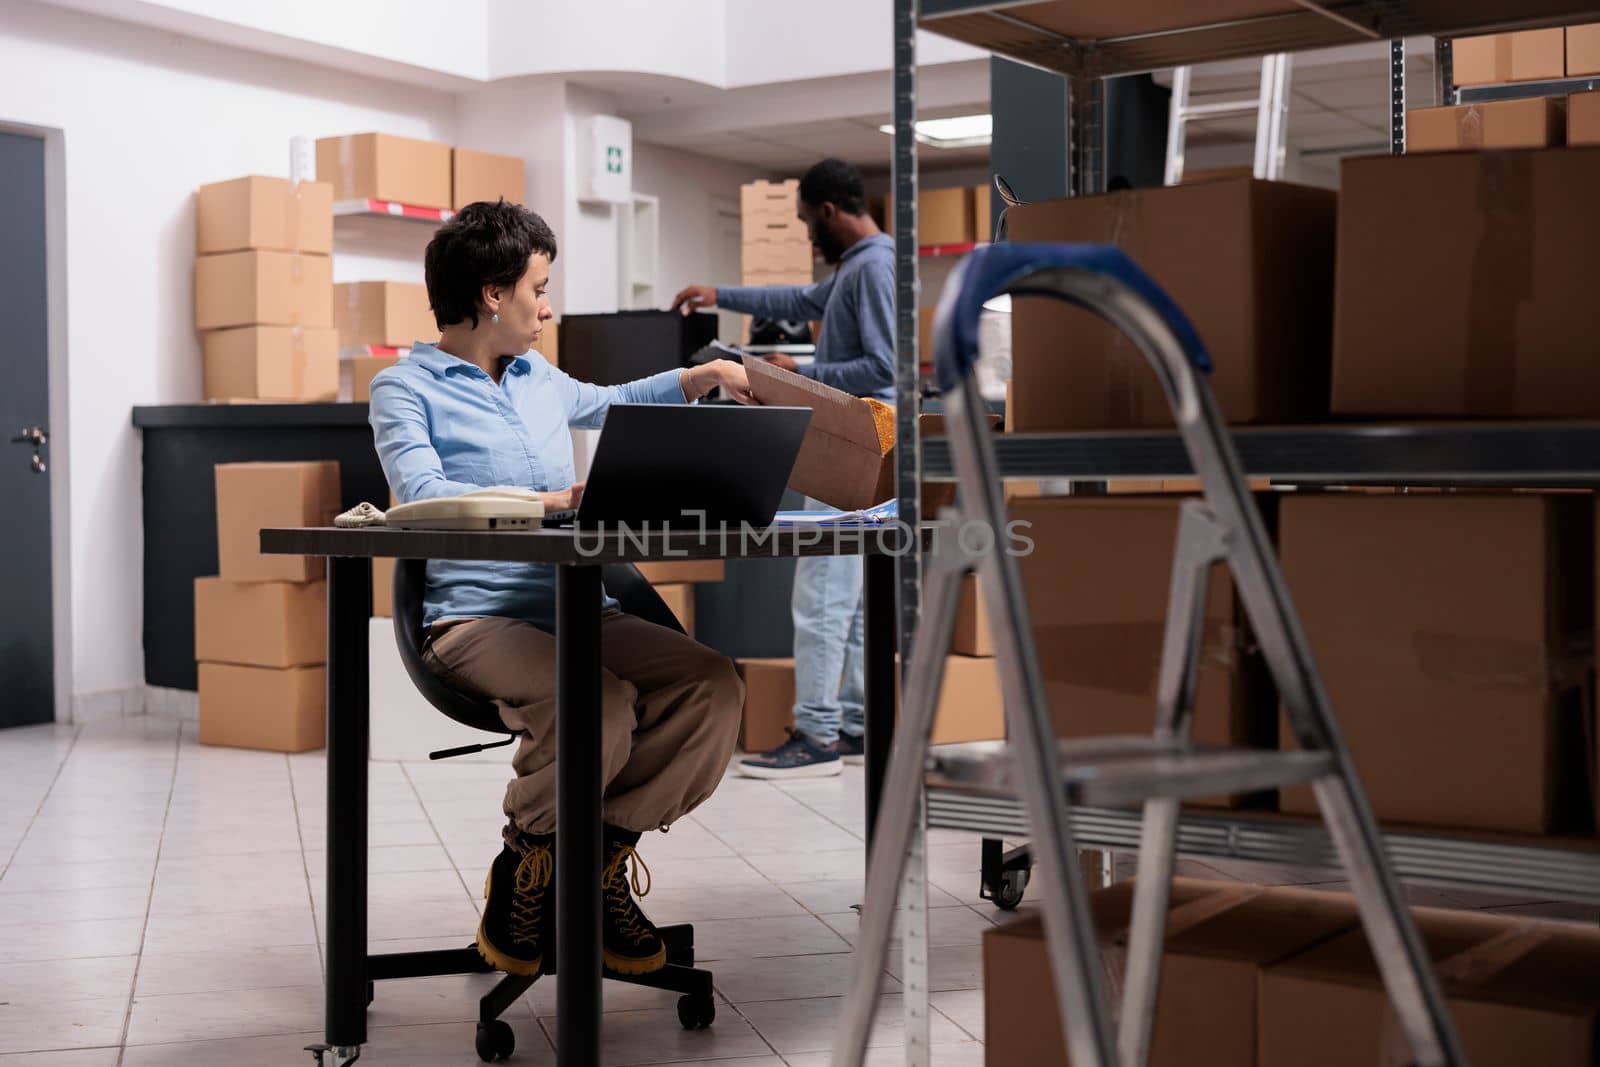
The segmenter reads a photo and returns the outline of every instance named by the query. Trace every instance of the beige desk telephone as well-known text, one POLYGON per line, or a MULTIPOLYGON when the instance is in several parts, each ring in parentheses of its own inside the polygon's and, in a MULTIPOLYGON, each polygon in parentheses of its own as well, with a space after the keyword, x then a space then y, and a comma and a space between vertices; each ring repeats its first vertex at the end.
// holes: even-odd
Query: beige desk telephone
POLYGON ((430 498, 397 505, 386 511, 386 525, 393 528, 428 530, 524 530, 540 528, 545 512, 539 493, 517 487, 492 487, 475 490, 458 496, 430 498))

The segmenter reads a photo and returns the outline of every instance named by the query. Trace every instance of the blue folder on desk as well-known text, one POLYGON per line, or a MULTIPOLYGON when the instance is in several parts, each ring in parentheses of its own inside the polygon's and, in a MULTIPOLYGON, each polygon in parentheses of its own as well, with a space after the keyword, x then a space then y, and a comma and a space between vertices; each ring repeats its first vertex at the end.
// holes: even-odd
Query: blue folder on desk
POLYGON ((773 520, 775 526, 867 526, 893 523, 898 518, 898 500, 890 500, 870 508, 850 511, 809 510, 777 512, 773 520))

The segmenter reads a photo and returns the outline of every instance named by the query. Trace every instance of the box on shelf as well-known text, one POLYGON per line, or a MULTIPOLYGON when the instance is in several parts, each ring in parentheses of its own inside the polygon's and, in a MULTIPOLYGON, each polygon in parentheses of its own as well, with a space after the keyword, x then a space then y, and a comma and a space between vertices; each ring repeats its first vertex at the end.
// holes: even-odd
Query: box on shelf
POLYGON ((799 184, 798 180, 791 179, 782 182, 759 181, 748 183, 741 187, 741 215, 745 220, 760 219, 782 222, 795 219, 799 184))
POLYGON ((1407 113, 1406 153, 1442 152, 1481 149, 1544 148, 1563 144, 1565 140, 1566 103, 1560 98, 1533 98, 1451 106, 1413 109, 1407 113))
POLYGON ((201 662, 198 669, 199 741, 203 744, 286 752, 302 752, 320 748, 324 745, 326 690, 324 666, 312 666, 281 669, 201 662))
POLYGON ((1566 72, 1568 76, 1579 76, 1600 74, 1600 22, 1575 26, 1568 26, 1566 30, 1566 72))
POLYGON ((790 487, 833 507, 848 510, 867 508, 893 497, 893 408, 858 398, 798 374, 785 371, 758 359, 746 363, 753 395, 760 405, 806 406, 814 411, 789 481, 790 487))
MULTIPOLYGON (((1019 206, 1008 213, 1009 237, 1016 241, 1114 242, 1124 249, 1189 315, 1215 362, 1209 380, 1224 417, 1232 423, 1301 422, 1326 413, 1329 338, 1333 288, 1334 192, 1284 183, 1248 179, 1128 191, 1019 206)), ((1033 298, 1013 303, 1012 332, 1015 428, 1020 432, 1171 426, 1170 407, 1147 360, 1122 333, 1088 312, 1059 301, 1033 298)))
MULTIPOLYGON (((1256 1063, 1257 981, 1266 966, 1350 928, 1358 921, 1352 899, 1346 895, 1174 878, 1171 890, 1160 986, 1149 1062, 1152 1067, 1253 1067, 1256 1063)), ((1049 954, 1041 918, 1031 917, 991 928, 983 936, 986 1063, 999 1067, 1064 1067, 1069 1062, 1062 1041, 1049 954)), ((1123 882, 1095 893, 1091 903, 1103 959, 1114 975, 1123 973, 1126 934, 1131 921, 1134 882, 1123 882)))
POLYGON ((249 250, 271 250, 329 254, 332 250, 332 186, 324 182, 293 182, 277 177, 252 176, 200 186, 197 195, 197 253, 202 254, 249 250))
POLYGON ((1566 141, 1569 146, 1591 146, 1600 145, 1600 92, 1589 92, 1570 95, 1567 99, 1567 118, 1566 141))
POLYGON ((344 282, 334 286, 333 313, 340 344, 346 346, 382 345, 409 349, 415 340, 433 341, 438 339, 439 331, 429 304, 426 288, 422 284, 387 281, 344 282))
POLYGON ((718 558, 707 560, 651 561, 636 564, 637 569, 644 578, 653 585, 723 581, 725 574, 724 562, 718 558))
POLYGON ((1471 416, 1587 416, 1600 414, 1600 376, 1594 373, 1595 338, 1600 335, 1600 303, 1592 299, 1591 266, 1600 238, 1600 147, 1365 158, 1344 161, 1340 200, 1331 409, 1338 415, 1471 416))
POLYGON ((986 183, 973 188, 974 238, 977 242, 990 242, 992 238, 992 186, 986 183))
POLYGON ((943 682, 930 740, 934 745, 1005 739, 1006 734, 1003 696, 996 658, 951 654, 946 657, 943 682))
POLYGON ((375 557, 372 561, 372 582, 373 616, 378 617, 393 618, 393 585, 396 560, 392 558, 375 557))
POLYGON ((1513 82, 1559 79, 1566 74, 1566 32, 1559 27, 1510 33, 1457 38, 1452 41, 1454 83, 1460 87, 1513 82))
POLYGON ((295 401, 326 401, 335 399, 339 384, 338 338, 334 329, 279 326, 249 326, 209 331, 202 335, 204 370, 204 395, 207 400, 241 399, 295 401))
POLYGON ((213 576, 195 579, 195 657, 198 661, 281 668, 320 664, 326 661, 327 582, 236 582, 213 576))
POLYGON ((198 256, 195 262, 195 312, 197 329, 204 330, 253 325, 328 327, 333 325, 331 258, 325 255, 273 251, 251 250, 198 256))
POLYGON ((215 467, 219 573, 222 578, 237 582, 270 581, 304 582, 322 578, 326 570, 323 558, 260 553, 260 529, 274 527, 328 526, 340 509, 339 463, 332 461, 309 462, 256 462, 220 464, 215 467))
POLYGON ((559 325, 557 321, 551 320, 543 324, 539 341, 535 345, 534 350, 540 353, 551 366, 559 366, 559 325))
MULTIPOLYGON (((1542 1067, 1589 1067, 1600 1060, 1596 1039, 1600 1008, 1593 991, 1600 983, 1600 932, 1577 925, 1534 922, 1494 914, 1415 908, 1411 913, 1443 987, 1448 1009, 1470 1062, 1482 1065, 1538 1064, 1542 1067)), ((1410 1051, 1389 1005, 1362 928, 1355 928, 1265 968, 1258 987, 1258 1067, 1333 1067, 1412 1062, 1410 1051)))
MULTIPOLYGON (((1175 496, 1014 498, 1010 506, 1011 521, 1032 524, 1016 532, 1032 540, 1032 548, 1018 560, 1029 604, 1035 642, 1052 715, 1059 737, 1079 738, 1113 734, 1149 735, 1155 724, 1157 678, 1167 614, 1170 577, 1183 500, 1175 496)), ((1245 618, 1226 568, 1216 567, 1209 576, 1192 732, 1195 741, 1213 745, 1276 747, 1275 712, 1264 670, 1246 635, 1245 618)), ((1208 798, 1208 804, 1228 803, 1222 798, 1208 798)))
POLYGON ((446 210, 452 207, 451 147, 446 144, 379 133, 366 133, 317 139, 316 145, 317 179, 332 184, 334 200, 375 199, 446 210))
POLYGON ((791 658, 753 658, 737 660, 736 665, 745 684, 745 701, 738 744, 745 752, 762 752, 782 744, 787 738, 787 729, 793 726, 793 708, 795 695, 794 662, 791 658))
POLYGON ((397 364, 396 358, 379 356, 361 356, 343 360, 342 368, 349 378, 351 402, 362 403, 370 402, 372 380, 382 371, 397 364))
POLYGON ((951 647, 951 651, 960 655, 980 657, 992 657, 995 653, 987 612, 976 575, 968 575, 963 582, 951 647))
POLYGON ((502 198, 512 204, 523 204, 526 198, 524 162, 521 158, 456 147, 451 150, 452 186, 451 207, 457 211, 471 203, 482 201, 493 203, 502 198))
POLYGON ((694 634, 694 585, 687 583, 654 584, 654 589, 682 627, 685 633, 692 638, 694 634))
POLYGON ((975 240, 976 232, 972 191, 968 187, 920 190, 918 196, 918 217, 917 221, 918 243, 923 246, 964 244, 975 240))
MULTIPOLYGON (((1280 501, 1280 546, 1285 577, 1344 736, 1376 816, 1386 822, 1529 834, 1587 829, 1592 821, 1588 781, 1593 770, 1581 640, 1593 623, 1595 545, 1589 499, 1584 495, 1519 493, 1367 494, 1290 494, 1280 501)), ((1318 810, 1307 787, 1282 790, 1281 810, 1314 814, 1318 810)))

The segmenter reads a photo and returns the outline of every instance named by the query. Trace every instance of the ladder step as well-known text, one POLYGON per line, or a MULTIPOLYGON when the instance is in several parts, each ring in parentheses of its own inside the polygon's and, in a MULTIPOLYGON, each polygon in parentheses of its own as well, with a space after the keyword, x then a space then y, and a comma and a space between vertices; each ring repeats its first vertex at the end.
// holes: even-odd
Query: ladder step
MULTIPOLYGON (((1058 748, 1069 804, 1105 807, 1133 806, 1153 797, 1199 797, 1248 792, 1308 783, 1329 773, 1333 764, 1328 753, 1187 745, 1140 735, 1129 735, 1058 741, 1058 748)), ((928 755, 927 784, 957 791, 1015 796, 1020 792, 1012 751, 1005 741, 933 746, 928 755)))
POLYGON ((1217 102, 1186 105, 1180 109, 1179 114, 1185 121, 1242 114, 1254 114, 1260 110, 1260 101, 1254 97, 1246 100, 1217 102))

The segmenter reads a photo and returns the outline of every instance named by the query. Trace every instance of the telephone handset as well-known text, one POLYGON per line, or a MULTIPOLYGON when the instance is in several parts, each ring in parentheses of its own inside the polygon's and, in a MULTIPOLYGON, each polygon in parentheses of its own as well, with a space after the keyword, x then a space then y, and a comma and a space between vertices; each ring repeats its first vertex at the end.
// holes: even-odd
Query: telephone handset
POLYGON ((394 506, 386 512, 386 524, 394 528, 445 530, 526 530, 539 527, 545 515, 543 500, 537 492, 517 487, 480 488, 457 496, 425 499, 394 506))

